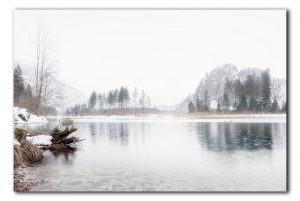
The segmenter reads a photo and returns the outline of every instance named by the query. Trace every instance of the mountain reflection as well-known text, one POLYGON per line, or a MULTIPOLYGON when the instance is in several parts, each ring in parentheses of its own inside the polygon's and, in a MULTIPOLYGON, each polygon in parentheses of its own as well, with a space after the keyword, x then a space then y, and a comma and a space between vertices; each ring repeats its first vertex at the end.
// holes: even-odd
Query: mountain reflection
POLYGON ((199 143, 207 149, 211 151, 225 151, 246 150, 253 151, 251 150, 272 149, 273 142, 272 135, 273 124, 269 123, 261 123, 257 124, 251 123, 240 123, 236 124, 232 123, 198 123, 196 129, 197 136, 199 143))

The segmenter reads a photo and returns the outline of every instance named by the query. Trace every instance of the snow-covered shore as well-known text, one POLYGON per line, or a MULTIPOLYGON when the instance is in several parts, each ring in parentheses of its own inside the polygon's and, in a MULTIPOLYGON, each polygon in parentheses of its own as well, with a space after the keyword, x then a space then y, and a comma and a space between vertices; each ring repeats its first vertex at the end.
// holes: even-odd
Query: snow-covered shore
POLYGON ((28 112, 28 110, 24 108, 14 107, 13 106, 14 123, 18 124, 35 123, 47 123, 48 121, 46 117, 40 116, 35 115, 28 112))
MULTIPOLYGON (((71 118, 75 122, 169 122, 167 121, 174 122, 221 122, 238 123, 242 122, 249 123, 259 123, 286 122, 286 114, 223 114, 225 115, 217 114, 209 114, 211 115, 195 116, 187 116, 165 115, 159 115, 137 116, 66 116, 63 118, 71 118)), ((49 119, 57 119, 57 117, 49 117, 49 119)))
POLYGON ((33 137, 27 136, 26 139, 33 144, 38 145, 50 145, 51 143, 51 138, 53 138, 49 135, 38 135, 34 136, 31 136, 33 137))

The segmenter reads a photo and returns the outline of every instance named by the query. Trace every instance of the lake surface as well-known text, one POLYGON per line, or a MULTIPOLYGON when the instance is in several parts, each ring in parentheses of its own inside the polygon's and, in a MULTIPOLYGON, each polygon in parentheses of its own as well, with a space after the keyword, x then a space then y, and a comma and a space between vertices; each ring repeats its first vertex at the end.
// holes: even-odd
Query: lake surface
MULTIPOLYGON (((36 182, 33 191, 286 191, 286 123, 262 123, 182 122, 178 121, 146 122, 115 122, 78 122, 74 125, 79 129, 74 135, 84 139, 80 144, 76 152, 65 154, 54 154, 47 151, 42 163, 36 167, 25 168, 28 176, 36 182)), ((56 124, 53 121, 50 125, 56 124)))

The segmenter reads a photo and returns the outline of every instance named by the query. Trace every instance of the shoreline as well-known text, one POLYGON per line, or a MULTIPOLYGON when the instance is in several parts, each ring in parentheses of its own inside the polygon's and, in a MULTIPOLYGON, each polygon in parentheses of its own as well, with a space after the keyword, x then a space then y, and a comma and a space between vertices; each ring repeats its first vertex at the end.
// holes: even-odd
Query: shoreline
POLYGON ((181 114, 177 114, 151 114, 144 116, 116 116, 118 115, 104 116, 100 115, 94 116, 76 116, 48 117, 49 119, 58 120, 65 118, 71 118, 75 122, 214 122, 237 123, 267 123, 286 122, 286 114, 227 114, 218 114, 214 113, 214 114, 203 113, 181 114))

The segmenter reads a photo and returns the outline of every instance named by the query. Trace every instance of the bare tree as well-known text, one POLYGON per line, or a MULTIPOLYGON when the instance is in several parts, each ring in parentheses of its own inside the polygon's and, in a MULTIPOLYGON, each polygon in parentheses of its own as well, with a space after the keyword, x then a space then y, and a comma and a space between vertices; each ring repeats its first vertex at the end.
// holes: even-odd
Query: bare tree
POLYGON ((34 81, 35 113, 40 114, 46 115, 47 111, 47 107, 49 104, 49 102, 53 96, 53 81, 54 67, 55 63, 54 56, 55 45, 50 39, 48 30, 46 28, 45 24, 40 23, 37 28, 37 32, 34 36, 34 41, 33 39, 34 45, 34 81))

